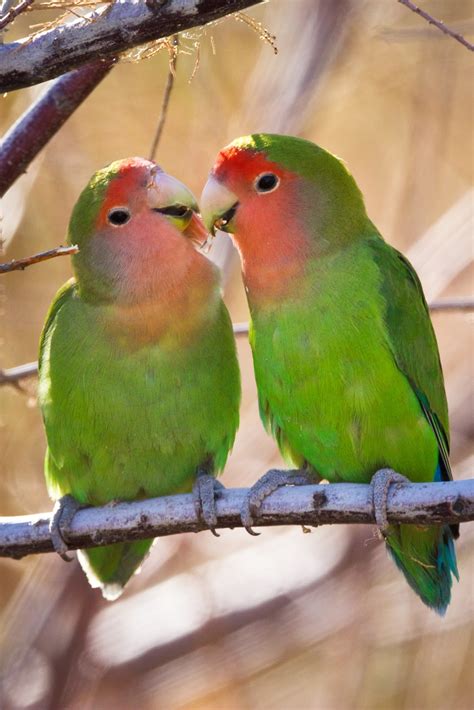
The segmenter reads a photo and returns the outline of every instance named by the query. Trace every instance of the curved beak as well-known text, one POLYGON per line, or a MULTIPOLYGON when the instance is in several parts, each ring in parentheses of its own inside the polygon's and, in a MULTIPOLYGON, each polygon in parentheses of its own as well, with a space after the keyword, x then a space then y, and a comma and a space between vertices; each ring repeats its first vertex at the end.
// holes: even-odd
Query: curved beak
POLYGON ((151 178, 148 188, 148 203, 151 210, 158 212, 171 219, 184 235, 200 246, 206 242, 208 235, 206 228, 198 214, 199 208, 196 199, 191 191, 180 181, 164 172, 158 166, 152 172, 151 178))
POLYGON ((151 179, 148 185, 148 202, 151 209, 175 216, 180 216, 178 213, 180 207, 184 207, 194 212, 198 212, 198 207, 196 199, 192 193, 185 185, 175 178, 169 175, 156 166, 151 175, 151 179), (172 208, 177 207, 174 214, 172 208))
POLYGON ((213 236, 216 230, 220 230, 232 233, 233 229, 232 220, 238 208, 238 200, 237 196, 221 183, 211 174, 204 188, 201 198, 201 211, 204 223, 213 236))

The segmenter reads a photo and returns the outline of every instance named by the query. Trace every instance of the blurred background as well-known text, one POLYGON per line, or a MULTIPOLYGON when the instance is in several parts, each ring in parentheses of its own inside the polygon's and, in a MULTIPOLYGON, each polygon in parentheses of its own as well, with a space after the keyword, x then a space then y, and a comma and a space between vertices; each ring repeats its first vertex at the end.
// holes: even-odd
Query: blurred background
MULTIPOLYGON (((307 709, 468 710, 474 706, 473 663, 473 524, 464 525, 457 549, 461 579, 444 620, 423 606, 390 562, 372 527, 329 526, 303 534, 300 528, 264 529, 258 539, 239 530, 222 532, 218 540, 208 533, 182 535, 157 541, 142 572, 130 582, 122 598, 111 605, 90 589, 76 561, 68 565, 53 555, 32 556, 19 561, 0 559, 0 708, 108 708, 260 710, 307 709)), ((473 89, 472 54, 393 0, 273 0, 248 12, 275 36, 279 55, 244 22, 232 18, 182 37, 175 87, 156 160, 199 195, 217 150, 237 136, 260 130, 293 133, 311 139, 343 158, 364 192, 370 216, 387 240, 407 254, 420 275, 428 300, 473 293, 473 89)), ((4 261, 63 244, 69 216, 78 194, 96 169, 120 157, 149 154, 168 72, 167 51, 137 63, 132 56, 118 64, 2 200, 4 261)), ((19 515, 51 509, 42 474, 45 441, 32 378, 19 388, 0 387, 0 515, 19 515)), ((0 368, 35 360, 40 332, 51 298, 71 273, 67 257, 0 277, 0 368)), ((433 314, 445 374, 452 428, 452 460, 455 478, 474 477, 472 315, 445 312, 433 314)), ((269 468, 282 464, 275 445, 259 422, 250 350, 245 336, 238 343, 243 380, 241 427, 222 481, 228 486, 248 486, 269 468)), ((235 322, 248 319, 237 257, 223 235, 210 254, 224 269, 225 299, 235 322)), ((461 33, 472 36, 474 21, 471 0, 424 0, 423 7, 461 33)), ((34 87, 0 98, 0 128, 3 133, 44 88, 34 87)), ((54 12, 23 15, 9 32, 8 40, 27 34, 31 23, 52 19, 54 12)))

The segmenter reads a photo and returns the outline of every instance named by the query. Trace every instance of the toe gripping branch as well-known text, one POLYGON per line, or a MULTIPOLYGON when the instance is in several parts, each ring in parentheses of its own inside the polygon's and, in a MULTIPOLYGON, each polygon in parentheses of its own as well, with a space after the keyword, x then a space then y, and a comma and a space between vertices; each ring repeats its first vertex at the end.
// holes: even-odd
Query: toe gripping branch
POLYGON ((304 469, 287 470, 287 471, 272 469, 263 475, 252 487, 249 491, 245 499, 241 509, 241 517, 242 523, 249 534, 256 536, 260 534, 254 531, 252 527, 255 523, 255 518, 258 517, 263 501, 277 489, 286 486, 290 486, 311 485, 315 482, 304 469))
POLYGON ((199 521, 204 523, 211 531, 214 536, 219 537, 219 535, 216 531, 217 521, 216 501, 221 493, 226 488, 214 476, 210 474, 204 469, 198 469, 197 476, 192 492, 195 512, 199 521))
POLYGON ((68 534, 73 518, 77 511, 83 507, 72 495, 65 495, 56 502, 53 511, 49 527, 52 543, 55 550, 64 561, 72 561, 73 557, 67 553, 69 549, 67 542, 68 534))
POLYGON ((372 478, 371 484, 372 492, 372 501, 377 527, 382 538, 386 539, 389 526, 387 514, 387 503, 389 491, 392 485, 399 487, 407 485, 411 483, 407 478, 400 474, 389 468, 385 468, 376 472, 372 478))

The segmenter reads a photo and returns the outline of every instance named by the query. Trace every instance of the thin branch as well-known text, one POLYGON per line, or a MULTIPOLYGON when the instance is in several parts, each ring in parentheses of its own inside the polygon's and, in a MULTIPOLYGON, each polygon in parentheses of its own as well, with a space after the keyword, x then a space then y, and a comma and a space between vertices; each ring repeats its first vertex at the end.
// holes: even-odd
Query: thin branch
POLYGON ((7 369, 0 369, 0 386, 4 384, 9 384, 17 386, 19 382, 25 379, 38 375, 38 364, 36 361, 7 369))
MULTIPOLYGON (((6 369, 0 369, 0 386, 3 384, 10 384, 15 385, 23 379, 37 375, 38 369, 38 362, 31 362, 26 364, 6 369)), ((474 311, 474 299, 461 299, 447 299, 434 302, 430 305, 430 310, 435 312, 474 311)), ((233 333, 238 337, 248 335, 249 330, 249 326, 248 322, 233 323, 233 333)), ((0 273, 3 265, 0 264, 0 273)))
POLYGON ((59 246, 51 250, 41 252, 31 256, 20 259, 14 259, 9 262, 4 263, 0 263, 0 274, 18 270, 23 270, 29 266, 47 260, 60 256, 72 255, 78 253, 79 249, 76 245, 67 247, 59 246))
MULTIPOLYGON (((68 539, 71 548, 82 548, 189 532, 200 532, 207 528, 197 520, 192 495, 186 494, 80 510, 74 518, 68 539)), ((294 487, 277 490, 264 501, 258 520, 258 526, 292 525, 317 526, 323 524, 362 523, 371 524, 375 522, 372 504, 372 489, 368 484, 335 484, 294 487)), ((398 488, 392 487, 389 493, 387 509, 389 523, 410 523, 422 525, 466 522, 474 520, 474 479, 453 482, 413 484, 398 488)), ((0 556, 19 558, 29 554, 53 551, 49 530, 50 514, 44 513, 37 515, 0 518, 0 556)), ((217 502, 217 529, 241 527, 240 510, 248 489, 228 489, 223 491, 217 502)))
POLYGON ((166 85, 163 97, 160 116, 156 131, 150 152, 150 160, 154 160, 164 127, 168 110, 171 94, 173 89, 176 72, 179 49, 179 39, 178 35, 174 35, 171 39, 172 53, 170 57, 168 76, 166 85))
POLYGON ((109 58, 144 43, 173 35, 197 26, 203 25, 253 5, 258 4, 264 0, 169 0, 164 3, 159 0, 147 0, 147 2, 115 2, 102 7, 80 19, 0 47, 0 93, 14 90, 37 84, 98 58, 109 58))
POLYGON ((452 30, 441 21, 435 18, 409 0, 399 0, 397 1, 419 15, 429 23, 433 25, 442 32, 460 43, 470 51, 474 51, 474 46, 460 34, 452 30))
POLYGON ((26 10, 33 4, 34 0, 22 0, 14 7, 13 7, 0 18, 0 30, 2 30, 9 24, 19 15, 26 10))
POLYGON ((454 311, 468 311, 466 312, 474 311, 474 298, 454 298, 452 299, 441 299, 441 300, 432 302, 429 307, 431 312, 454 311))
MULTIPOLYGON (((457 299, 443 299, 432 302, 429 306, 430 311, 435 312, 451 312, 455 311, 464 312, 469 312, 474 311, 474 298, 461 298, 457 299)), ((233 329, 236 336, 248 335, 249 331, 249 324, 246 322, 233 323, 233 329)))
POLYGON ((58 79, 19 119, 11 128, 0 142, 0 198, 7 190, 26 169, 33 159, 57 132, 76 109, 108 73, 116 61, 112 57, 104 61, 97 60, 58 79))

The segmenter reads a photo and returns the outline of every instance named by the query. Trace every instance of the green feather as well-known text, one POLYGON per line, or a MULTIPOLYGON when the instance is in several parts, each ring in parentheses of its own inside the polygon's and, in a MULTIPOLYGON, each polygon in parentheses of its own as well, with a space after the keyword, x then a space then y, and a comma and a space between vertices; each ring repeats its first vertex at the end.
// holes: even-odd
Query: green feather
MULTIPOLYGON (((252 319, 251 338, 261 417, 276 439, 284 456, 296 464, 312 468, 316 476, 332 481, 368 482, 379 468, 390 467, 414 481, 433 481, 440 471, 444 479, 451 477, 449 462, 449 427, 447 405, 437 344, 419 279, 405 258, 385 242, 367 216, 360 191, 340 160, 310 142, 290 137, 260 134, 239 139, 234 145, 264 152, 268 159, 299 175, 299 203, 280 207, 303 220, 312 253, 292 291, 272 303, 247 290, 252 319)), ((390 552, 410 584, 426 604, 443 613, 450 600, 451 574, 457 575, 452 533, 448 527, 430 528, 404 526, 392 528, 387 541, 390 552)), ((272 226, 275 240, 291 238, 291 234, 278 234, 276 225, 272 226)))
MULTIPOLYGON (((199 467, 216 476, 222 471, 237 431, 240 394, 240 378, 231 321, 220 294, 216 269, 201 255, 197 254, 185 236, 168 232, 163 238, 159 231, 160 221, 155 222, 149 241, 167 238, 182 246, 191 264, 200 266, 193 282, 188 271, 180 283, 173 282, 172 263, 156 261, 158 280, 163 274, 173 285, 159 297, 145 293, 144 301, 133 302, 133 317, 116 297, 115 285, 129 285, 127 273, 115 260, 113 232, 106 258, 97 255, 97 246, 103 236, 92 232, 108 186, 122 164, 121 160, 96 174, 81 196, 71 218, 69 241, 79 243, 80 251, 74 262, 77 281, 71 280, 59 290, 47 316, 40 343, 39 362, 39 396, 48 442, 45 460, 45 475, 50 496, 57 498, 69 494, 83 505, 103 505, 115 500, 132 500, 191 491, 199 467), (143 328, 143 342, 129 333, 127 327, 143 328), (157 313, 164 329, 153 331, 153 319, 157 313)), ((93 587, 98 585, 107 599, 116 598, 149 551, 152 539, 82 550, 78 557, 93 587)), ((142 180, 136 190, 147 188, 142 180)), ((148 270, 149 278, 157 278, 152 270, 148 270)))
MULTIPOLYGON (((164 348, 157 342, 130 353, 103 332, 108 308, 85 303, 81 300, 74 283, 69 283, 59 291, 50 311, 41 340, 39 394, 48 441, 45 470, 49 493, 55 498, 70 493, 82 504, 101 505, 115 499, 130 500, 191 491, 198 466, 210 461, 216 474, 223 468, 237 429, 240 383, 230 319, 222 301, 213 319, 195 341, 186 348, 164 348)), ((106 585, 123 584, 134 571, 129 556, 116 566, 114 575, 110 575, 109 548, 83 552, 83 557, 89 558, 90 572, 106 585), (104 566, 108 571, 104 578, 101 571, 104 566)), ((140 562, 142 542, 124 547, 140 562)))

